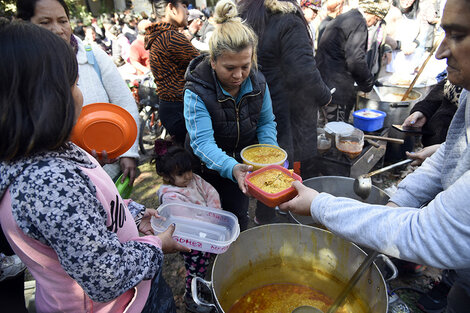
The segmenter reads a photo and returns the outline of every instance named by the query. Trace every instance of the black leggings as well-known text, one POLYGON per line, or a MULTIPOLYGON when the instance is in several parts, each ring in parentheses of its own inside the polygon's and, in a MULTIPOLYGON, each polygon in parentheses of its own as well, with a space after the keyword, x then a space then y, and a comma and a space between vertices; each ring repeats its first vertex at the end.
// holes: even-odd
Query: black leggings
POLYGON ((183 112, 184 106, 183 102, 177 102, 179 101, 171 102, 160 99, 159 104, 159 113, 160 119, 162 123, 165 128, 171 135, 175 137, 175 141, 183 147, 187 131, 186 130, 184 116, 183 112))

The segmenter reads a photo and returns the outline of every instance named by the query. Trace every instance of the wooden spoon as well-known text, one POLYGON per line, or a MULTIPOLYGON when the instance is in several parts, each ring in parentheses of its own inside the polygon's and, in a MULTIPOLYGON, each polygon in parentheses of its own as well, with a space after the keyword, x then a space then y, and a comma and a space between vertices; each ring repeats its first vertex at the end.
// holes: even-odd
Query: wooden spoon
POLYGON ((432 48, 428 56, 420 68, 417 74, 409 87, 406 91, 401 100, 401 101, 405 101, 408 97, 418 79, 430 59, 434 54, 435 51, 442 41, 442 35, 441 35, 432 48))

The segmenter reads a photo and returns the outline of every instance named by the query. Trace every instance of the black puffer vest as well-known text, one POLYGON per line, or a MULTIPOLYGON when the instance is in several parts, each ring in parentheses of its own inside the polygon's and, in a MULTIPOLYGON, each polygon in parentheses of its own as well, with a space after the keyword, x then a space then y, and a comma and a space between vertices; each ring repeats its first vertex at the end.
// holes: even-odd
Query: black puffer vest
POLYGON ((216 79, 216 75, 210 65, 207 55, 201 55, 192 60, 188 67, 185 76, 186 81, 185 88, 190 90, 199 96, 203 101, 211 117, 215 140, 217 145, 226 153, 240 161, 240 151, 246 146, 257 143, 257 127, 266 87, 266 82, 264 76, 259 72, 251 73, 249 77, 252 83, 253 91, 243 96, 238 105, 233 97, 225 95, 216 79))

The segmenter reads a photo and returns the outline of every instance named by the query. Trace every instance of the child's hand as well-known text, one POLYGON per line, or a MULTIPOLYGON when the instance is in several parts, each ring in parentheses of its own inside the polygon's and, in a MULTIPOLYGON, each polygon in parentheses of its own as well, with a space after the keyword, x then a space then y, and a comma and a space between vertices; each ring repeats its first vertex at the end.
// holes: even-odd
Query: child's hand
POLYGON ((151 226, 151 216, 161 219, 165 220, 166 218, 159 215, 156 209, 146 209, 144 214, 139 225, 139 231, 144 234, 147 235, 151 235, 155 234, 151 226))
POLYGON ((175 229, 175 224, 173 223, 163 232, 158 235, 157 236, 161 239, 162 243, 162 248, 161 248, 164 253, 174 253, 179 251, 184 252, 190 252, 191 250, 192 249, 183 246, 175 241, 172 237, 173 234, 175 229))

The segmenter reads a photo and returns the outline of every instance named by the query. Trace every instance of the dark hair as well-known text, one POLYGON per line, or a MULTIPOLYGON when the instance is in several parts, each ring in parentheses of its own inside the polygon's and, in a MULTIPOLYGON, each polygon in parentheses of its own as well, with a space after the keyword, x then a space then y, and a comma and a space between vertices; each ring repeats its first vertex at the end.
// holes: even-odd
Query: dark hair
MULTIPOLYGON (((36 4, 41 0, 18 0, 16 1, 17 13, 17 18, 27 21, 30 21, 33 16, 34 16, 35 12, 36 4)), ((70 20, 70 16, 68 7, 64 0, 55 0, 60 3, 63 8, 68 18, 70 20)))
POLYGON ((75 120, 75 107, 71 87, 76 82, 78 75, 78 67, 75 55, 70 45, 58 36, 47 30, 31 23, 17 21, 0 25, 0 134, 0 161, 7 161, 45 151, 54 150, 64 145, 67 141, 75 120))
POLYGON ((407 18, 412 19, 416 19, 419 9, 419 0, 415 0, 412 5, 408 8, 403 8, 401 5, 400 0, 393 0, 393 2, 392 4, 399 9, 401 13, 405 15, 407 18))
POLYGON ((188 0, 149 0, 149 1, 152 6, 153 12, 158 18, 162 18, 165 14, 165 10, 167 5, 171 3, 172 5, 177 6, 178 3, 181 3, 187 6, 188 6, 189 2, 188 0))
POLYGON ((154 156, 154 160, 156 167, 156 171, 159 176, 166 177, 170 178, 170 183, 173 183, 172 175, 182 175, 182 174, 192 170, 192 158, 191 154, 187 150, 180 146, 170 146, 166 151, 162 151, 161 155, 157 154, 154 156))
MULTIPOLYGON (((253 29, 258 36, 260 44, 263 40, 263 36, 267 21, 268 17, 268 11, 265 5, 265 0, 240 0, 238 3, 240 15, 253 29)), ((304 24, 308 31, 311 43, 313 44, 312 35, 308 23, 305 18, 299 5, 296 0, 277 0, 283 2, 288 2, 295 6, 297 10, 296 10, 295 14, 301 18, 304 24)))

